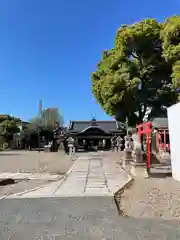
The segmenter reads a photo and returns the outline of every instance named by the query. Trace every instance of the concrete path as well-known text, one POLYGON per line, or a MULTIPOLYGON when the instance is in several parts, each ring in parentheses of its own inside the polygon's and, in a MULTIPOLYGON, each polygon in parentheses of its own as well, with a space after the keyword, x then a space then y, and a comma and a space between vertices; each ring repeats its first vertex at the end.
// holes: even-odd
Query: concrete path
POLYGON ((0 211, 1 215, 0 234, 0 239, 6 240, 10 239, 27 240, 37 239, 41 240, 50 239, 75 240, 84 239, 88 240, 95 239, 121 239, 128 240, 135 239, 142 240, 146 239, 150 240, 159 239, 179 239, 180 235, 179 225, 179 221, 160 221, 156 219, 151 220, 147 219, 138 219, 119 216, 112 196, 115 191, 123 185, 129 178, 120 168, 116 168, 111 159, 97 155, 78 158, 66 179, 48 185, 38 191, 31 191, 31 195, 25 194, 21 194, 20 198, 16 199, 4 199, 0 200, 0 211), (106 196, 90 196, 86 197, 86 193, 91 194, 96 194, 99 190, 99 195, 103 193, 106 196), (81 194, 76 197, 68 197, 74 194, 81 194), (53 197, 39 198, 45 196, 51 196, 53 197), (22 199, 25 197, 29 197, 29 199, 22 199), (107 191, 111 196, 107 196, 107 191), (82 192, 84 197, 80 197, 82 192), (60 197, 66 195, 67 193, 67 197, 60 197))
POLYGON ((69 197, 65 198, 51 198, 17 199, 10 199, 0 200, 0 211, 1 215, 0 234, 0 239, 7 240, 69 240, 93 240, 117 240, 115 239, 122 240, 138 240, 173 239, 180 239, 180 234, 179 221, 166 221, 155 219, 150 220, 146 219, 123 217, 118 216, 116 207, 111 197, 69 197))
POLYGON ((98 154, 89 155, 89 154, 79 157, 77 161, 73 165, 69 173, 65 178, 53 183, 44 186, 34 190, 29 191, 25 193, 21 193, 14 195, 9 196, 8 198, 28 198, 51 197, 72 197, 77 196, 75 197, 84 196, 113 196, 115 192, 122 188, 123 186, 131 180, 131 177, 128 175, 110 159, 105 157, 98 153, 98 154))

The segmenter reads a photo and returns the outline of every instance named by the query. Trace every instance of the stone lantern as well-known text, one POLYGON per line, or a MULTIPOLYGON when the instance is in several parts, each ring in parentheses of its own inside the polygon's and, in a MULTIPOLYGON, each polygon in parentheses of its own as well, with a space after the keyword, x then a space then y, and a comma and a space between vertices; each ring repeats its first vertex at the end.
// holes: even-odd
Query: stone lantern
POLYGON ((143 154, 141 148, 141 143, 138 135, 135 133, 134 135, 133 133, 133 137, 132 135, 134 145, 133 150, 133 158, 134 162, 141 163, 143 162, 143 154))
POLYGON ((144 163, 143 158, 143 153, 142 151, 140 139, 137 133, 135 133, 135 135, 134 133, 132 137, 133 139, 134 144, 133 153, 133 161, 131 163, 132 167, 131 165, 131 169, 130 171, 133 176, 142 176, 144 178, 148 177, 145 161, 144 163))
POLYGON ((120 152, 122 148, 123 142, 123 140, 119 135, 116 140, 116 143, 117 151, 120 152))
POLYGON ((122 162, 122 166, 125 170, 126 166, 126 163, 132 161, 132 144, 130 136, 125 136, 125 142, 124 157, 122 162))
POLYGON ((71 137, 70 137, 67 139, 69 151, 69 155, 73 155, 75 152, 75 140, 71 137))
POLYGON ((116 136, 113 136, 111 139, 111 147, 112 151, 115 151, 115 146, 116 136))

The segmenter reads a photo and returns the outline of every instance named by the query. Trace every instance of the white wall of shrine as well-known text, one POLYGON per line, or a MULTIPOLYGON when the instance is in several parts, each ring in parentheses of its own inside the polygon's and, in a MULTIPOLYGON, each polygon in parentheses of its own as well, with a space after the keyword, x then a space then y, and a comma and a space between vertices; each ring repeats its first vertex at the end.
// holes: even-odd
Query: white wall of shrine
POLYGON ((168 108, 168 118, 169 132, 170 142, 171 156, 172 174, 173 178, 178 181, 180 181, 180 103, 178 103, 168 108))

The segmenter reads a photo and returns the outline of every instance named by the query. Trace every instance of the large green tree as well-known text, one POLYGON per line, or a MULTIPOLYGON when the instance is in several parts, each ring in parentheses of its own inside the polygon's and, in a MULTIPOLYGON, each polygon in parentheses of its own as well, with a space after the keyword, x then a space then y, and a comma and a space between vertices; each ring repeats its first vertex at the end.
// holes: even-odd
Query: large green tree
POLYGON ((146 19, 129 26, 123 25, 118 29, 116 34, 113 48, 103 52, 101 60, 97 65, 96 72, 91 73, 92 89, 94 97, 104 110, 105 112, 119 120, 124 121, 126 117, 132 125, 136 122, 142 122, 145 113, 148 107, 151 107, 158 110, 162 107, 167 107, 178 101, 178 94, 176 89, 180 87, 180 16, 172 16, 164 21, 163 23, 159 23, 154 19, 146 19))
POLYGON ((20 132, 19 126, 18 126, 21 122, 22 121, 18 118, 13 117, 8 115, 1 115, 0 118, 0 144, 7 143, 11 143, 9 142, 13 140, 13 135, 20 132))

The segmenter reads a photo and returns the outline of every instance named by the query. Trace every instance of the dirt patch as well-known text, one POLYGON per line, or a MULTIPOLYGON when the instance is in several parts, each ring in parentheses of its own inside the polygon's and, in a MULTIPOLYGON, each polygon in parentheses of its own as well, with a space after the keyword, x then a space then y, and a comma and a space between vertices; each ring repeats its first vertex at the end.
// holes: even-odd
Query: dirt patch
POLYGON ((127 186, 127 188, 117 194, 117 200, 121 214, 124 216, 128 216, 138 218, 159 218, 168 220, 173 219, 180 219, 180 183, 174 180, 170 177, 165 178, 151 178, 145 179, 135 178, 131 185, 127 186))
POLYGON ((25 151, 21 151, 14 153, 10 153, 9 150, 6 154, 4 151, 2 155, 0 152, 0 165, 1 167, 0 172, 10 172, 15 173, 13 172, 28 173, 46 173, 59 174, 67 172, 72 165, 72 159, 68 156, 63 153, 64 152, 50 153, 25 151))

